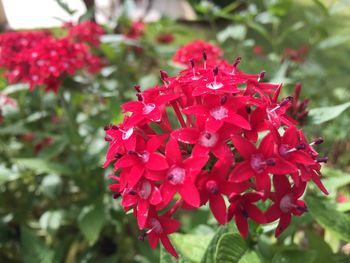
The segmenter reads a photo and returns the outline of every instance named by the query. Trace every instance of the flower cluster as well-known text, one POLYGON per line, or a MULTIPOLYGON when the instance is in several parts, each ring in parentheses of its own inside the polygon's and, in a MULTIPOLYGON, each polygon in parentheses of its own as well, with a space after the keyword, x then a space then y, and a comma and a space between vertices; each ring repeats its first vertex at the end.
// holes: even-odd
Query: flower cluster
POLYGON ((186 65, 188 64, 190 60, 192 60, 197 64, 199 64, 203 62, 203 58, 202 57, 204 53, 207 57, 204 61, 214 62, 212 63, 218 62, 223 54, 223 52, 220 47, 218 47, 210 43, 206 42, 202 40, 196 40, 186 44, 177 50, 173 57, 173 61, 180 64, 186 65))
POLYGON ((135 40, 140 38, 144 33, 145 25, 145 23, 141 21, 131 21, 131 23, 129 27, 125 33, 124 34, 127 38, 131 39, 135 39, 135 40))
MULTIPOLYGON (((327 195, 327 191, 320 180, 321 162, 325 162, 328 158, 319 156, 313 146, 322 143, 321 137, 309 143, 302 131, 296 127, 296 122, 285 113, 292 104, 293 97, 278 99, 282 85, 263 82, 264 72, 257 74, 247 74, 237 69, 241 58, 237 58, 232 66, 226 62, 225 67, 213 66, 209 63, 196 64, 191 59, 190 66, 172 78, 164 70, 159 73, 163 84, 143 91, 136 85, 137 101, 126 102, 121 106, 125 115, 123 122, 117 125, 109 125, 105 127, 106 134, 105 139, 109 144, 104 167, 109 166, 112 162, 115 174, 109 176, 115 181, 110 186, 116 197, 122 197, 121 204, 127 212, 132 209, 142 232, 141 239, 147 236, 151 248, 155 248, 160 241, 169 253, 177 258, 177 253, 169 240, 168 235, 178 230, 180 223, 172 218, 174 214, 179 208, 192 209, 208 204, 218 223, 225 224, 234 219, 242 236, 246 237, 248 233, 248 218, 260 224, 280 220, 275 233, 277 237, 289 224, 293 215, 299 216, 308 210, 301 198, 308 182, 312 181, 327 195), (270 207, 265 211, 261 211, 261 204, 270 207)), ((204 58, 210 57, 204 54, 204 58)))
MULTIPOLYGON (((44 32, 8 32, 0 35, 0 66, 5 68, 4 75, 10 83, 15 83, 22 82, 30 84, 30 91, 39 85, 44 85, 47 91, 52 91, 57 92, 63 78, 68 75, 74 75, 76 71, 85 69, 92 73, 98 72, 101 67, 101 62, 99 57, 91 53, 90 47, 83 42, 76 41, 88 41, 92 44, 97 44, 96 34, 88 39, 85 31, 78 24, 77 29, 71 28, 67 37, 55 38, 48 33, 44 32), (79 35, 76 30, 80 31, 79 35)), ((87 26, 89 33, 92 26, 87 26)))
POLYGON ((69 30, 68 33, 69 37, 79 43, 80 42, 84 42, 89 44, 97 48, 100 44, 100 38, 104 33, 105 35, 105 30, 99 25, 93 22, 88 20, 77 25, 73 26, 70 23, 68 26, 69 30))

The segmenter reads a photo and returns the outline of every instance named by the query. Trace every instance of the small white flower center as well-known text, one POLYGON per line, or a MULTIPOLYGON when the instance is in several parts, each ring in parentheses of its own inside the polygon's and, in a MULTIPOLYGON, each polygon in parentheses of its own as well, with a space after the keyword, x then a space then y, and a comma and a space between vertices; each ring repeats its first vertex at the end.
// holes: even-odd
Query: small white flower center
POLYGON ((162 234, 163 233, 163 229, 160 223, 157 219, 153 218, 150 221, 151 228, 154 232, 158 234, 162 234))
POLYGON ((266 162, 264 160, 263 156, 259 154, 253 154, 251 158, 250 164, 252 168, 255 172, 259 173, 263 172, 264 168, 265 168, 266 162))
POLYGON ((129 129, 125 132, 122 134, 122 139, 125 140, 129 139, 132 135, 134 131, 134 130, 135 129, 131 128, 129 129))
POLYGON ((286 144, 281 144, 279 148, 279 154, 284 157, 287 157, 290 151, 291 148, 293 148, 286 144))
POLYGON ((152 187, 150 183, 151 182, 145 181, 141 184, 141 185, 140 189, 138 193, 141 198, 144 199, 148 199, 148 197, 149 197, 151 193, 152 187))
POLYGON ((143 152, 139 155, 141 159, 144 163, 148 162, 150 155, 150 153, 146 151, 143 152))
POLYGON ((174 166, 170 168, 168 172, 167 177, 171 184, 176 185, 181 184, 184 182, 185 176, 186 174, 185 169, 182 168, 177 166, 174 166))
POLYGON ((155 104, 151 103, 152 104, 145 104, 143 108, 143 114, 146 115, 152 112, 155 108, 156 107, 155 104))
POLYGON ((228 111, 225 107, 221 106, 214 108, 210 110, 210 115, 217 120, 221 120, 227 117, 228 115, 228 111))
POLYGON ((223 84, 222 83, 212 82, 213 83, 209 83, 205 86, 208 88, 212 90, 217 90, 221 88, 222 86, 223 88, 223 84))
POLYGON ((287 213, 291 211, 294 207, 292 195, 290 194, 286 194, 280 201, 280 209, 283 213, 287 213))
POLYGON ((205 132, 202 132, 199 138, 199 142, 202 146, 207 147, 211 147, 215 146, 218 140, 218 135, 214 133, 211 133, 207 131, 203 131, 205 132))

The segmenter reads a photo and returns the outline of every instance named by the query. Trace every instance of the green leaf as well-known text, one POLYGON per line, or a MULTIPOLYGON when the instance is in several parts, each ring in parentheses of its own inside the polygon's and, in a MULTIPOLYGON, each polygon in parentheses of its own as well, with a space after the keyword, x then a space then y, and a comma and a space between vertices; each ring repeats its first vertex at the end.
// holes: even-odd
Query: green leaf
POLYGON ((62 222, 64 214, 64 211, 62 210, 53 210, 51 211, 46 211, 40 218, 39 223, 41 227, 42 228, 48 231, 56 231, 60 226, 62 222))
POLYGON ((180 256, 179 260, 178 260, 175 258, 165 250, 165 249, 161 244, 160 249, 160 263, 186 263, 185 259, 184 259, 180 256))
POLYGON ((27 263, 50 263, 52 262, 54 253, 46 246, 44 242, 40 239, 26 227, 22 227, 21 230, 21 252, 23 257, 23 261, 27 263))
POLYGON ((239 25, 229 26, 224 29, 217 34, 217 38, 220 43, 224 43, 227 39, 231 38, 235 40, 240 40, 240 41, 244 40, 246 35, 247 31, 246 27, 243 25, 241 25, 237 24, 239 25))
POLYGON ((184 258, 194 262, 199 262, 202 258, 206 248, 207 248, 213 236, 214 235, 205 235, 185 234, 172 234, 171 236, 171 240, 172 240, 176 248, 184 258))
POLYGON ((313 251, 305 251, 297 249, 285 249, 276 253, 272 260, 272 263, 279 263, 283 262, 284 263, 288 263, 305 262, 310 263, 314 262, 314 261, 316 257, 316 253, 313 251))
POLYGON ((15 180, 19 178, 19 174, 15 171, 11 170, 7 168, 3 165, 0 165, 0 186, 3 183, 15 180))
POLYGON ((42 181, 40 187, 41 191, 47 196, 50 198, 54 199, 55 198, 62 192, 63 187, 63 183, 61 177, 55 174, 50 174, 46 176, 45 176, 42 181))
POLYGON ((253 251, 247 251, 239 261, 239 263, 260 263, 261 261, 257 253, 253 251))
POLYGON ((312 196, 307 196, 306 199, 307 205, 310 212, 313 217, 321 226, 337 235, 340 238, 346 241, 350 242, 350 216, 343 213, 337 211, 334 205, 323 198, 312 196))
POLYGON ((77 11, 72 9, 71 9, 67 3, 63 0, 55 0, 59 6, 63 9, 68 13, 71 15, 72 15, 77 11))
POLYGON ((96 242, 99 236, 101 230, 104 224, 105 220, 104 210, 102 204, 97 204, 87 207, 85 207, 81 213, 78 218, 78 223, 79 227, 87 241, 92 245, 96 242))
POLYGON ((311 117, 311 123, 314 124, 321 124, 337 117, 342 113, 348 108, 350 107, 350 102, 334 106, 315 108, 310 110, 309 113, 309 117, 311 117))
POLYGON ((315 251, 317 251, 315 258, 315 262, 320 263, 335 263, 332 259, 333 255, 333 253, 330 247, 324 240, 321 236, 319 236, 313 232, 311 231, 307 231, 306 236, 307 236, 308 244, 311 249, 315 251))
POLYGON ((229 227, 233 224, 231 224, 224 226, 220 226, 213 237, 212 238, 202 258, 201 263, 215 263, 215 257, 216 247, 218 243, 219 240, 223 234, 230 232, 234 233, 237 232, 232 226, 231 228, 229 227))
POLYGON ((248 249, 248 248, 245 242, 239 234, 227 233, 220 238, 216 249, 216 253, 215 258, 216 262, 225 263, 235 263, 240 261, 248 249))
POLYGON ((322 172, 325 176, 323 180, 322 181, 329 192, 335 194, 337 189, 341 187, 343 187, 349 184, 350 184, 350 174, 343 171, 337 169, 331 168, 325 166, 325 167, 322 168, 322 172))
POLYGON ((323 41, 319 42, 317 47, 322 50, 324 49, 333 48, 346 43, 350 42, 350 36, 348 35, 336 35, 325 39, 323 41))
POLYGON ((30 169, 34 170, 39 173, 53 173, 64 174, 68 174, 71 172, 69 168, 63 164, 54 162, 47 160, 35 158, 18 158, 13 160, 18 163, 18 164, 30 169))

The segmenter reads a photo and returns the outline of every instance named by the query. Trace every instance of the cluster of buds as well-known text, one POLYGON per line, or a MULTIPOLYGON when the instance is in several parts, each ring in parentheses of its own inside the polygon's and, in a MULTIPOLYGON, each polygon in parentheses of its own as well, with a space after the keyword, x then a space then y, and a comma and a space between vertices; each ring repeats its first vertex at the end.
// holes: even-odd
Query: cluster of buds
POLYGON ((79 34, 73 26, 69 31, 68 36, 60 38, 55 38, 47 32, 7 32, 0 35, 0 66, 5 68, 4 75, 10 83, 17 83, 21 82, 30 84, 30 91, 40 85, 44 85, 46 92, 50 90, 56 92, 61 84, 62 79, 68 75, 74 75, 77 70, 86 70, 91 73, 95 73, 101 69, 101 62, 100 58, 92 53, 89 45, 83 42, 76 41, 88 41, 94 45, 98 43, 95 41, 96 35, 87 40, 84 32, 78 24, 79 34))
MULTIPOLYGON (((163 84, 143 91, 136 85, 137 100, 125 103, 121 106, 125 115, 122 123, 115 125, 111 124, 105 127, 105 139, 109 144, 104 167, 109 166, 112 162, 115 173, 109 176, 114 182, 109 186, 115 197, 121 197, 121 204, 126 211, 132 209, 142 232, 141 239, 147 237, 151 248, 155 248, 160 241, 169 253, 176 257, 178 256, 167 235, 179 230, 180 223, 172 218, 179 208, 196 209, 207 204, 218 223, 225 224, 234 219, 242 236, 246 237, 248 233, 248 218, 262 225, 279 219, 275 235, 278 236, 289 224, 293 215, 299 216, 307 211, 305 203, 300 199, 304 193, 307 183, 312 180, 323 193, 328 194, 320 179, 321 163, 327 161, 327 157, 320 157, 313 146, 322 143, 321 138, 309 143, 301 130, 296 127, 296 121, 286 114, 293 101, 292 97, 277 100, 282 86, 263 82, 265 72, 254 74, 248 74, 236 69, 241 59, 237 58, 231 66, 227 61, 219 66, 204 62, 197 64, 191 59, 188 67, 172 78, 164 71, 159 71, 163 84), (262 212, 260 206, 270 204, 269 208, 262 212)), ((205 52, 202 59, 206 60, 208 56, 205 52)))
POLYGON ((309 100, 306 98, 302 100, 300 97, 302 87, 301 83, 296 83, 294 88, 293 101, 291 106, 288 110, 288 114, 294 118, 301 125, 305 124, 306 121, 309 113, 308 108, 309 100))
POLYGON ((298 49, 286 48, 284 49, 282 57, 283 57, 283 61, 285 59, 287 59, 296 63, 300 63, 304 62, 309 52, 309 46, 305 45, 304 45, 298 49))

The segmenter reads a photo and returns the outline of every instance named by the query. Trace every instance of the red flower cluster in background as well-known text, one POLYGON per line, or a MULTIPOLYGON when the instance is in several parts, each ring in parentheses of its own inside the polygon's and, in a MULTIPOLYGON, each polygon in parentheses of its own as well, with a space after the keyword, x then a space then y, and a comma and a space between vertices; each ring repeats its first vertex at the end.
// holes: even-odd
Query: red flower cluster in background
POLYGON ((248 218, 260 224, 280 220, 276 232, 276 237, 288 226, 293 215, 299 216, 308 210, 301 199, 308 181, 312 181, 327 195, 327 191, 320 180, 321 162, 327 161, 327 157, 319 157, 313 146, 322 143, 322 138, 309 143, 301 130, 296 127, 296 121, 286 114, 293 102, 293 97, 288 97, 279 101, 278 98, 282 85, 263 82, 264 72, 257 74, 247 74, 237 70, 240 57, 231 65, 226 62, 220 62, 225 66, 215 66, 215 61, 222 52, 218 49, 202 42, 194 42, 175 55, 183 62, 191 59, 188 67, 176 76, 170 77, 162 70, 160 75, 163 84, 141 92, 140 87, 136 86, 138 100, 125 103, 121 106, 125 114, 123 122, 117 125, 109 125, 105 127, 106 135, 104 139, 110 143, 104 166, 109 166, 112 162, 116 175, 109 175, 115 182, 109 187, 116 195, 122 197, 121 203, 126 211, 133 209, 139 228, 143 230, 142 239, 147 236, 151 247, 155 248, 160 240, 169 253, 177 258, 177 253, 169 240, 168 235, 178 230, 180 223, 171 218, 179 208, 196 209, 208 203, 211 211, 220 224, 225 224, 233 219, 243 237, 248 235, 248 218), (189 46, 213 52, 202 56, 206 59, 215 59, 207 63, 195 64, 199 58, 192 59, 189 46), (265 211, 261 211, 258 205, 265 202, 271 206, 265 211), (175 124, 169 115, 172 110, 177 120, 175 124), (226 205, 225 199, 229 200, 229 206, 226 205))
POLYGON ((130 27, 128 29, 124 34, 127 38, 134 39, 138 39, 144 34, 145 24, 144 22, 140 21, 131 21, 130 27))
POLYGON ((99 25, 91 21, 86 21, 81 23, 74 26, 71 24, 67 25, 69 30, 68 32, 69 38, 74 39, 76 43, 77 42, 83 42, 88 43, 94 47, 98 47, 100 44, 100 38, 104 33, 105 35, 105 30, 99 25))
POLYGON ((305 45, 304 45, 298 49, 286 48, 284 49, 282 57, 284 58, 282 59, 287 59, 292 61, 296 63, 300 63, 304 62, 309 52, 309 46, 305 45))
POLYGON ((99 44, 98 38, 102 32, 97 25, 92 28, 90 22, 70 28, 68 36, 60 38, 55 38, 47 32, 7 32, 0 35, 0 66, 5 68, 4 75, 10 83, 15 83, 22 82, 30 84, 30 91, 39 85, 44 85, 46 91, 50 90, 56 92, 61 84, 62 78, 68 75, 74 75, 77 70, 88 70, 91 74, 99 71, 101 67, 101 62, 100 58, 92 53, 88 43, 95 46, 99 44), (89 32, 95 33, 88 37, 89 32), (82 30, 86 28, 87 31, 82 30))
POLYGON ((206 42, 202 40, 195 40, 179 48, 176 52, 173 57, 173 61, 177 63, 186 65, 188 64, 190 60, 192 60, 197 64, 203 63, 203 53, 207 56, 206 61, 216 63, 214 62, 218 62, 223 54, 223 52, 220 47, 214 45, 210 43, 206 42))

